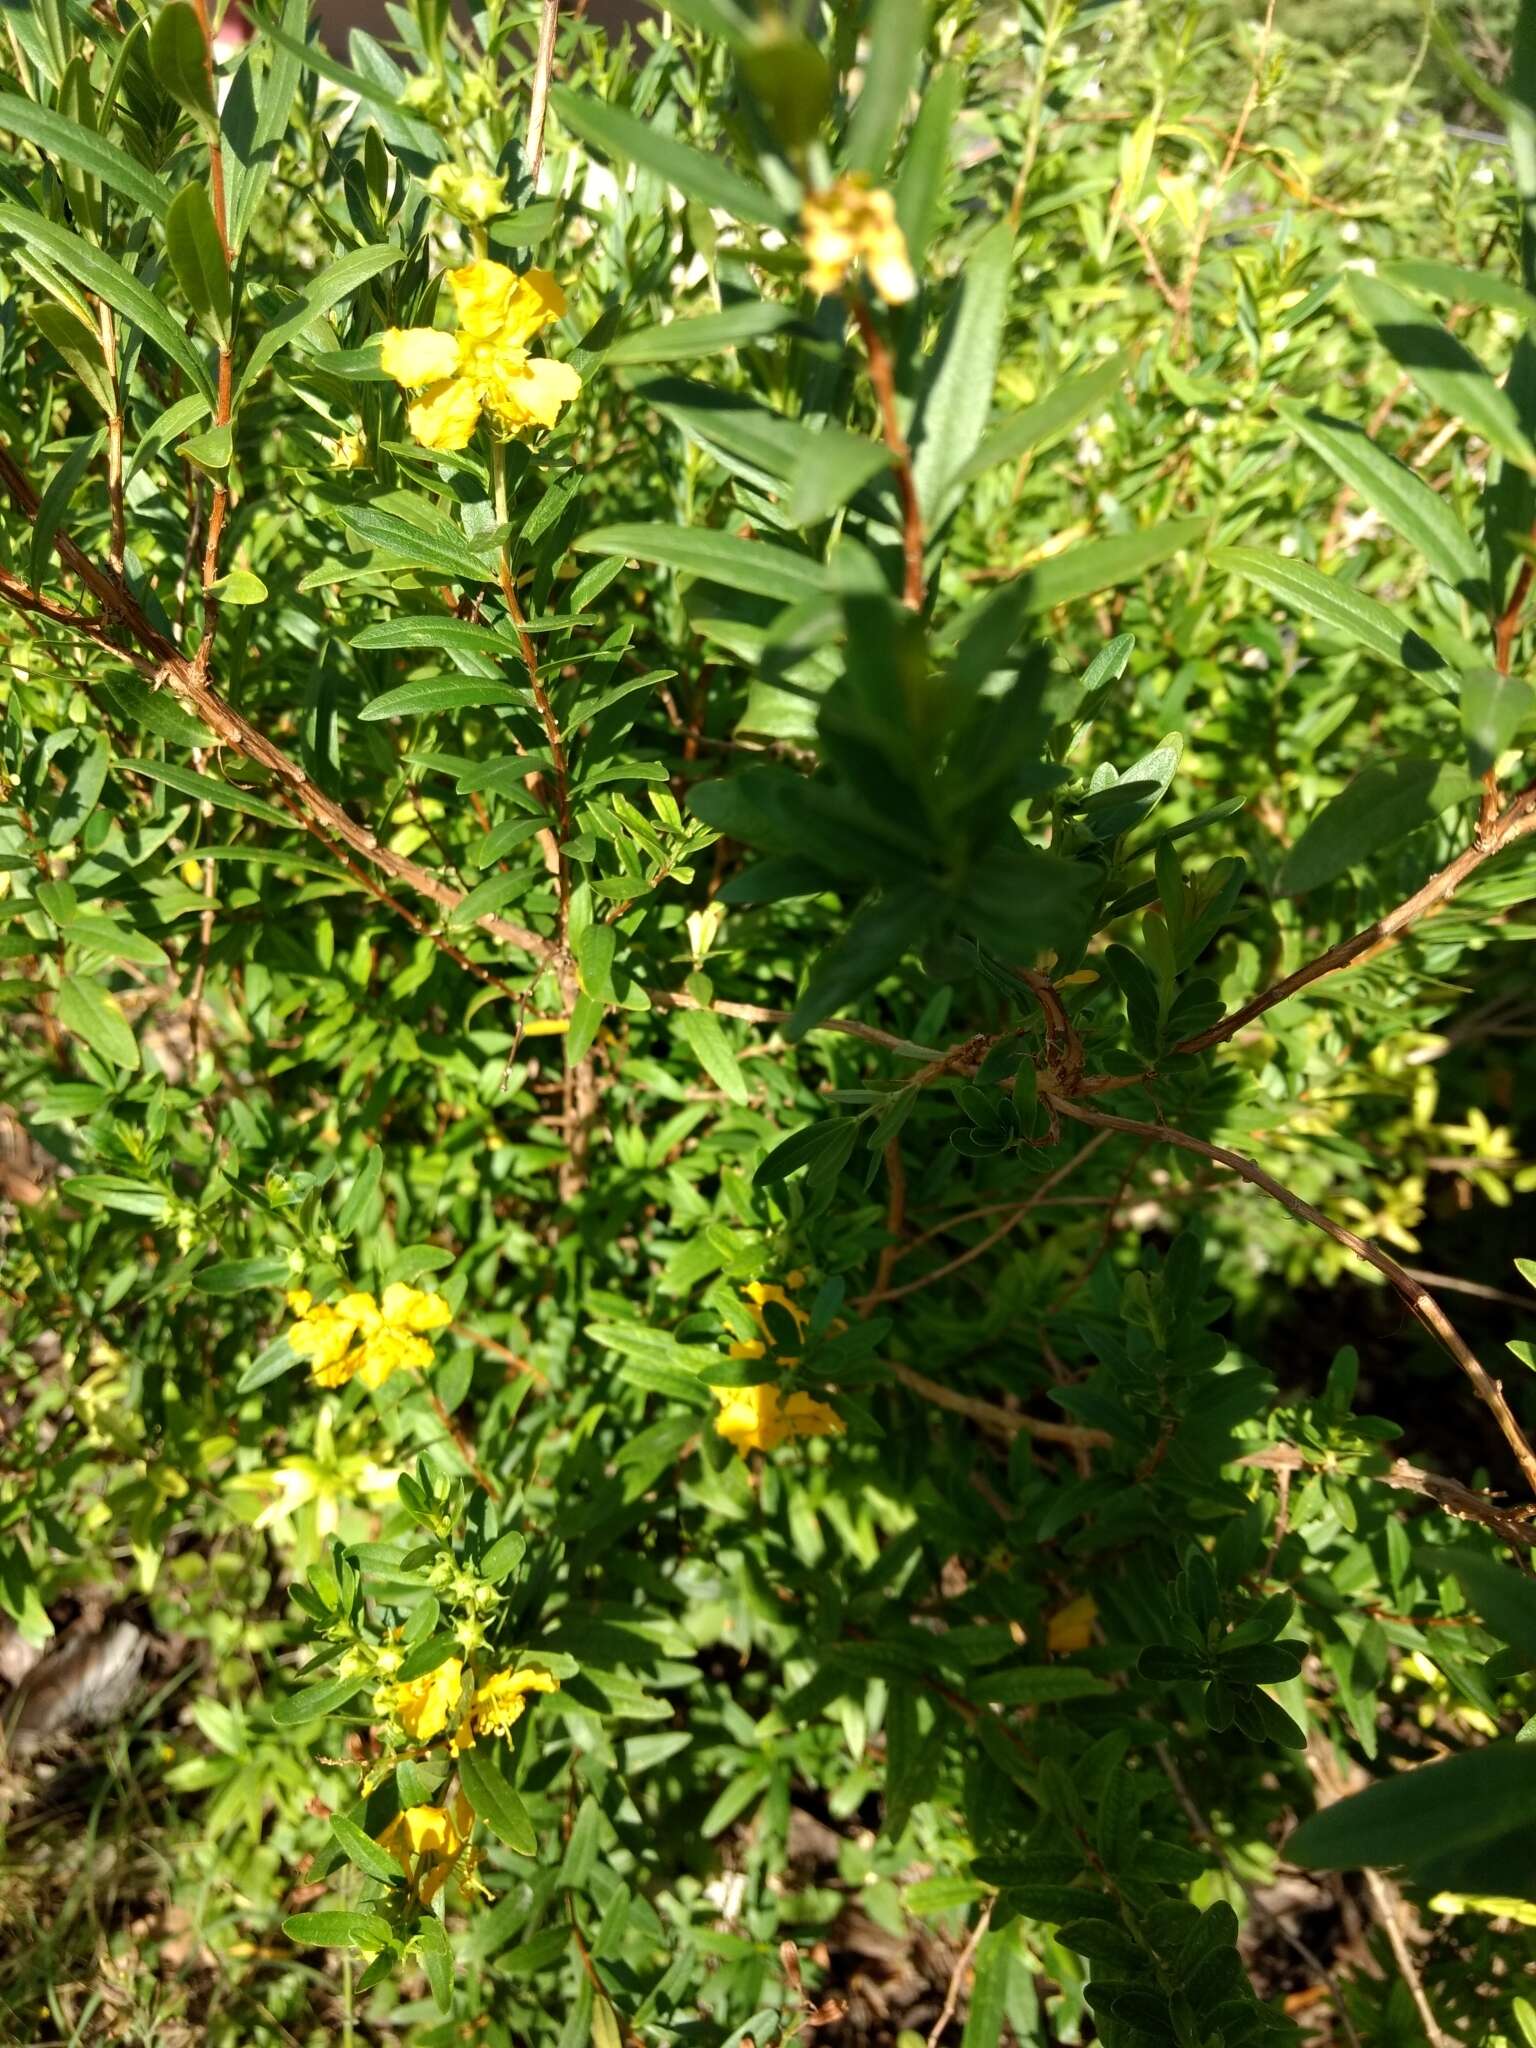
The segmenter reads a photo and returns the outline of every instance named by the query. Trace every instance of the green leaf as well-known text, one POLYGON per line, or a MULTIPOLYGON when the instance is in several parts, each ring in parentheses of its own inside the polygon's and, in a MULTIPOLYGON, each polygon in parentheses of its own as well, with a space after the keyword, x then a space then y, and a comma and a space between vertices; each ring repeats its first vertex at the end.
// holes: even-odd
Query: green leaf
POLYGON ((989 230, 974 247, 964 268, 962 288, 945 321, 924 384, 912 436, 914 479, 929 532, 938 528, 984 432, 991 408, 1006 315, 1014 249, 1012 230, 1004 220, 989 230))
MULTIPOLYGON (((247 144, 233 133, 233 122, 226 130, 227 151, 233 175, 229 217, 231 244, 237 251, 242 247, 266 187, 277 148, 287 131, 290 113, 302 70, 302 61, 293 44, 302 44, 309 12, 308 0, 285 0, 282 19, 289 41, 280 44, 268 33, 260 36, 257 47, 270 46, 271 58, 257 95, 255 116, 247 144)), ((249 74, 251 61, 248 57, 245 69, 249 74)))
POLYGON ((604 354, 604 365, 610 368, 699 359, 778 332, 794 318, 791 307, 751 300, 716 313, 675 320, 635 330, 611 344, 604 354))
POLYGON ((140 758, 134 762, 134 773, 168 786, 199 801, 252 816, 268 824, 291 828, 292 820, 288 814, 248 792, 222 780, 179 765, 140 758))
POLYGON ((831 583, 824 565, 778 546, 703 529, 637 523, 599 527, 572 541, 574 551, 634 557, 678 572, 719 582, 725 587, 790 602, 825 591, 831 583))
POLYGON ((21 238, 60 269, 71 281, 96 294, 151 340, 206 394, 211 395, 211 384, 201 355, 188 341, 176 321, 156 297, 116 261, 75 233, 16 204, 0 204, 0 228, 21 238))
POLYGON ((1419 1566, 1441 1577, 1453 1572, 1488 1630, 1520 1653, 1529 1667, 1536 1668, 1536 1583, 1509 1567, 1464 1545, 1454 1548, 1426 1548, 1416 1553, 1419 1566))
POLYGON ((210 128, 217 128, 217 115, 210 75, 210 54, 196 10, 185 0, 168 0, 156 16, 150 39, 150 65, 159 84, 175 101, 210 128))
POLYGON ((1536 322, 1536 298, 1515 282, 1480 270, 1433 259, 1403 259, 1377 264, 1377 277, 1450 301, 1473 304, 1514 313, 1525 322, 1536 322))
POLYGON ((115 996, 93 977, 70 974, 62 982, 55 1004, 56 1021, 114 1066, 132 1071, 140 1065, 138 1044, 115 996))
POLYGON ((895 188, 896 211, 914 268, 921 274, 923 260, 937 223, 957 117, 965 89, 965 69, 961 62, 943 64, 927 81, 901 162, 895 188))
POLYGON ((571 132, 619 164, 634 163, 653 172, 687 197, 723 210, 741 222, 762 225, 783 225, 784 213, 764 188, 744 178, 715 157, 697 150, 623 109, 597 101, 563 86, 556 86, 549 97, 552 109, 571 132))
POLYGON ((178 444, 177 452, 183 459, 216 476, 227 470, 233 458, 233 434, 230 424, 213 427, 202 433, 185 439, 178 444))
POLYGON ((404 615, 374 623, 353 636, 348 644, 357 649, 430 649, 434 651, 454 651, 484 655, 497 661, 521 657, 517 644, 495 628, 442 614, 404 615))
POLYGON ((170 187, 112 141, 57 111, 10 93, 0 93, 0 128, 33 143, 52 160, 72 164, 101 180, 113 193, 156 218, 164 218, 172 198, 170 187))
POLYGON ((60 928, 69 943, 139 965, 163 969, 171 963, 164 949, 142 933, 127 929, 106 917, 81 915, 61 921, 60 928))
POLYGON ((1276 400, 1275 411, 1347 484, 1426 560, 1431 569, 1475 604, 1487 605, 1487 565, 1444 498, 1433 490, 1412 470, 1385 451, 1359 427, 1283 400, 1276 400))
POLYGON ((1468 1848, 1510 1832, 1536 1827, 1536 1745, 1501 1740, 1436 1763, 1401 1772, 1312 1816, 1286 1839, 1286 1859, 1308 1868, 1345 1869, 1406 1865, 1468 1848))
POLYGON ((44 492, 33 522, 29 545, 29 570, 31 586, 35 589, 43 588, 54 539, 67 514, 70 503, 87 469, 103 446, 103 436, 98 434, 81 440, 54 474, 44 492))
POLYGON ((1024 1667, 984 1675, 971 1681, 969 1692, 975 1699, 1006 1705, 1045 1703, 1070 1700, 1105 1694, 1112 1690, 1106 1682, 1089 1671, 1059 1664, 1024 1667))
POLYGON ((447 1933, 442 1922, 430 1913, 422 1918, 417 1930, 416 1949, 421 1959, 435 2003, 441 2013, 450 2013, 453 2004, 454 1960, 447 1933))
POLYGON ((1086 417, 1102 410, 1118 394, 1130 363, 1130 351, 1122 351, 1091 370, 1068 378, 1035 402, 992 426, 955 479, 957 487, 964 486, 989 469, 1046 448, 1086 417))
POLYGON ((836 1118, 811 1124, 785 1138, 772 1148, 756 1168, 753 1179, 756 1186, 770 1186, 780 1183, 804 1167, 839 1171, 851 1153, 858 1128, 856 1119, 836 1118))
POLYGON ((1381 657, 1416 673, 1429 673, 1445 666, 1442 656, 1414 630, 1404 627, 1392 610, 1339 579, 1329 577, 1304 564, 1270 551, 1241 547, 1217 547, 1210 554, 1212 566, 1257 582, 1285 603, 1381 657))
POLYGON ((487 1753, 487 1745, 478 1745, 462 1754, 459 1762, 460 1781, 473 1810, 502 1842, 519 1854, 531 1857, 537 1853, 537 1837, 522 1801, 487 1753))
POLYGON ((245 568, 237 568, 229 571, 211 586, 213 592, 227 605, 246 606, 264 603, 268 597, 267 587, 260 577, 245 568))
POLYGON ((707 1011, 680 1011, 676 1018, 676 1028, 710 1078, 736 1103, 748 1101, 749 1091, 738 1061, 718 1017, 707 1011))
POLYGON ((333 1815, 331 1821, 332 1833, 349 1861, 368 1876, 392 1884, 400 1883, 402 1876, 401 1867, 392 1855, 364 1832, 355 1822, 341 1815, 333 1815))
POLYGON ((460 582, 482 584, 494 581, 498 571, 492 557, 478 555, 442 522, 430 533, 397 515, 369 504, 341 506, 340 517, 347 529, 367 547, 388 551, 410 565, 460 582))
POLYGON ((73 371, 104 416, 110 417, 115 407, 113 380, 106 367, 99 334, 84 322, 73 309, 59 303, 36 303, 30 310, 31 323, 43 334, 73 371))
POLYGON ((1536 694, 1529 683, 1485 667, 1467 671, 1460 679, 1462 724, 1472 773, 1480 776, 1492 767, 1536 708, 1536 694))
POLYGON ((497 1583, 518 1569, 526 1553, 526 1540, 520 1532, 513 1530, 502 1535, 486 1550, 479 1562, 480 1576, 491 1583, 497 1583))
POLYGON ((927 33, 929 8, 919 0, 875 0, 867 20, 863 83, 849 122, 841 166, 845 170, 865 173, 879 181, 913 92, 927 33))
POLYGON ((616 935, 612 926, 607 924, 593 924, 582 931, 576 939, 573 950, 583 993, 606 1004, 616 1000, 612 979, 612 969, 616 948, 616 935))
POLYGON ((788 521, 795 527, 813 526, 831 517, 873 478, 892 466, 893 454, 882 442, 853 435, 830 425, 815 432, 794 466, 787 512, 788 521))
POLYGON ((217 1262, 202 1268, 193 1276, 193 1286, 201 1293, 217 1296, 231 1296, 256 1289, 270 1289, 282 1286, 291 1279, 292 1269, 286 1257, 269 1256, 217 1262))
POLYGON ((1183 549, 1193 547, 1206 531, 1206 519, 1195 517, 1171 520, 1160 526, 1075 546, 1020 573, 1027 586, 1025 601, 1028 611, 1040 612, 1135 580, 1147 570, 1183 549))
POLYGON ((275 1726, 282 1728, 299 1727, 327 1718, 349 1702, 362 1688, 363 1681, 358 1678, 341 1678, 315 1685, 278 1700, 272 1709, 272 1719, 275 1726))
POLYGON ((293 1914, 283 1921, 283 1932, 296 1944, 323 1947, 356 1947, 365 1950, 386 1948, 391 1940, 390 1928, 382 1919, 366 1912, 322 1911, 293 1914))
POLYGON ((1521 426, 1514 404, 1469 349, 1413 300, 1386 281, 1357 269, 1349 271, 1346 285, 1355 304, 1393 358, 1424 394, 1447 414, 1459 416, 1469 428, 1509 460, 1529 472, 1536 472, 1536 449, 1521 426))
POLYGON ((195 315, 223 346, 228 344, 232 311, 230 277, 209 197, 202 182, 192 182, 180 189, 166 214, 164 231, 168 258, 181 290, 195 315))
POLYGON ((454 676, 429 678, 405 684, 369 701, 357 714, 361 722, 372 722, 394 717, 423 716, 446 710, 507 706, 528 700, 526 691, 517 692, 501 681, 454 676))
MULTIPOLYGON (((490 874, 468 892, 452 910, 446 921, 449 929, 459 929, 475 924, 483 917, 496 915, 509 903, 529 890, 530 880, 527 871, 515 870, 490 874)), ((526 837, 541 829, 538 818, 516 821, 526 837)))
POLYGON ((1279 895, 1299 895, 1334 880, 1468 796, 1475 787, 1462 772, 1421 756, 1370 765, 1314 815, 1281 866, 1275 885, 1279 895))
POLYGON ((306 286, 296 302, 263 333, 250 354, 236 389, 237 404, 281 349, 370 280, 400 262, 404 251, 392 244, 367 245, 327 262, 317 276, 306 286))

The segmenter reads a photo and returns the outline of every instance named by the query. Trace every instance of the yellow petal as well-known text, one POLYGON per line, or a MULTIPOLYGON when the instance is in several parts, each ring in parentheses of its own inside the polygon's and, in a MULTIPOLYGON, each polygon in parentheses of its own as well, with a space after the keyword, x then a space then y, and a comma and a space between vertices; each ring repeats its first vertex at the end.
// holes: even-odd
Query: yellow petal
POLYGON ((381 342, 380 365, 385 374, 407 389, 417 389, 454 375, 459 365, 459 344, 455 336, 442 330, 423 328, 399 329, 391 328, 384 331, 381 342))
POLYGON ((510 299, 498 337, 503 342, 525 344, 553 321, 562 317, 567 309, 567 300, 560 286, 551 274, 539 269, 532 269, 517 280, 516 288, 510 299))
POLYGON ((506 266, 487 259, 479 259, 448 274, 448 282, 455 301, 461 333, 474 341, 501 339, 509 311, 521 281, 517 274, 506 266))
POLYGON ((468 380, 455 376, 432 385, 408 407, 408 420, 413 437, 424 446, 445 452, 456 452, 466 447, 473 436, 480 417, 481 405, 479 394, 468 380))
POLYGON ((503 427, 511 431, 535 424, 549 429, 555 425, 560 409, 579 394, 581 379, 570 365, 545 358, 527 359, 518 370, 497 377, 487 388, 486 401, 503 427))
POLYGON ((1098 1612, 1094 1599, 1085 1593, 1050 1616, 1047 1627, 1047 1645, 1051 1652, 1065 1653, 1085 1649, 1090 1645, 1098 1612))
POLYGON ((384 1320, 387 1324, 413 1331, 422 1332, 444 1327, 451 1323, 452 1313, 446 1301, 439 1295, 396 1282, 387 1287, 381 1299, 380 1308, 384 1320))

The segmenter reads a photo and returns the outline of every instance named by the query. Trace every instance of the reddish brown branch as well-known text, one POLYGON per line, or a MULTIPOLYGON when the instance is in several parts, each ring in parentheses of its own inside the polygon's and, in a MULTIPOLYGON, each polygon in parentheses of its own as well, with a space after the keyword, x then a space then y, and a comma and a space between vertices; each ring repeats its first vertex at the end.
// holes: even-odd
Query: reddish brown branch
POLYGON ((1416 1319, 1454 1359, 1492 1415, 1516 1459, 1532 1493, 1536 1497, 1536 1457, 1502 1391, 1458 1333, 1434 1297, 1389 1255, 1315 1208, 1245 1156, 1166 1125, 1136 1121, 1089 1108, 1064 1096, 1053 1098, 1060 1114, 1100 1129, 1118 1131, 1141 1139, 1148 1144, 1168 1144, 1222 1165, 1262 1191, 1296 1217, 1319 1229, 1381 1273, 1416 1319))
MULTIPOLYGON (((217 740, 253 761, 294 794, 304 809, 364 860, 450 912, 464 900, 463 893, 441 881, 435 874, 387 847, 312 782, 303 768, 236 711, 184 653, 152 624, 129 590, 88 558, 67 534, 60 532, 53 542, 63 564, 90 590, 136 647, 118 647, 104 624, 52 603, 0 571, 0 600, 73 629, 150 678, 168 686, 183 706, 199 718, 217 740)), ((556 949, 540 935, 498 916, 478 918, 478 927, 508 945, 543 961, 552 958, 556 949)), ((0 483, 25 519, 34 519, 38 508, 37 496, 7 450, 0 446, 0 483)))
POLYGON ((905 574, 903 601, 909 609, 920 610, 924 601, 925 587, 923 518, 909 448, 900 424, 892 358, 870 308, 859 294, 850 293, 850 305, 866 351, 871 377, 879 405, 884 439, 894 459, 894 473, 902 509, 905 574))

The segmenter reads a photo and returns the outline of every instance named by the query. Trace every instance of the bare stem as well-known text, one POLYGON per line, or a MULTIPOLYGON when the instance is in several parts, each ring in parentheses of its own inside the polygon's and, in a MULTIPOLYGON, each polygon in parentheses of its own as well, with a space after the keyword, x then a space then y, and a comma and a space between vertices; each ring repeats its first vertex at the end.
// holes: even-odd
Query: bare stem
POLYGON ((531 92, 526 147, 526 158, 531 181, 537 187, 542 167, 548 99, 554 61, 560 0, 542 0, 542 12, 531 92))
POLYGON ((109 562, 114 576, 122 577, 125 557, 125 527, 123 466, 124 422, 119 379, 114 314, 105 300, 97 300, 98 330, 112 396, 112 410, 107 422, 108 487, 110 525, 109 562))
POLYGON ((924 526, 910 453, 899 419, 893 364, 890 353, 867 302, 856 292, 850 294, 849 304, 863 341, 880 410, 883 436, 894 459, 894 471, 903 514, 903 547, 905 567, 903 602, 909 609, 921 610, 925 594, 924 551, 924 526))
POLYGON ((1453 1326, 1434 1296, 1385 1252, 1318 1210, 1245 1156, 1166 1125, 1140 1122, 1091 1109, 1066 1097, 1050 1097, 1057 1111, 1073 1120, 1138 1137, 1149 1144, 1166 1143, 1222 1165, 1260 1189, 1296 1217, 1319 1229, 1379 1271, 1415 1318, 1454 1359, 1494 1417, 1531 1490, 1536 1497, 1536 1457, 1501 1390, 1453 1326))

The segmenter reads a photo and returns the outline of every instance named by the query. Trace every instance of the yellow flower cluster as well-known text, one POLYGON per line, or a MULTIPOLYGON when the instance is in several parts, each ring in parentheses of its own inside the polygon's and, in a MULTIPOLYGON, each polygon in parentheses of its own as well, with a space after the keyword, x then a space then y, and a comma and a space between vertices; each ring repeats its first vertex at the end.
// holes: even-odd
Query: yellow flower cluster
POLYGON ((457 1867, 464 1889, 483 1889, 474 1878, 474 1852, 466 1847, 473 1825, 473 1813, 462 1791, 457 1797, 452 1810, 427 1803, 402 1810, 377 1838, 380 1846, 395 1857, 423 1905, 429 1905, 457 1867))
POLYGON ((425 1333, 448 1326, 453 1316, 443 1297, 395 1282, 386 1288, 380 1301, 367 1292, 348 1293, 334 1304, 317 1303, 307 1289, 290 1291, 285 1300, 297 1319, 288 1332, 289 1345, 299 1357, 310 1361, 312 1381, 324 1387, 340 1387, 357 1376, 369 1389, 379 1389, 398 1370, 423 1370, 432 1363, 433 1349, 425 1333))
POLYGON ((537 268, 521 276, 495 261, 480 259, 447 274, 459 317, 457 333, 434 328, 387 329, 382 336, 380 367, 406 391, 419 393, 408 406, 408 421, 417 442, 446 453, 466 448, 484 413, 502 434, 513 434, 532 426, 553 427, 561 410, 580 390, 580 376, 567 364, 528 355, 528 343, 566 310, 566 299, 553 277, 537 268))
POLYGON ((875 292, 890 305, 911 301, 918 287, 902 229, 897 221, 892 196, 859 175, 844 176, 825 190, 807 195, 801 214, 802 240, 808 262, 806 281, 821 297, 843 291, 854 263, 862 263, 875 292))
POLYGON ((446 1729, 455 1754, 473 1746, 477 1736, 492 1737, 507 1734, 525 1711, 529 1694, 558 1691, 558 1681, 547 1672, 534 1669, 497 1672, 476 1688, 466 1704, 463 1660, 452 1656, 431 1672, 414 1679, 387 1683, 374 1694, 374 1710, 379 1717, 393 1721, 412 1741, 424 1747, 433 1743, 446 1729))
MULTIPOLYGON (((845 1433, 845 1425, 832 1407, 801 1391, 785 1396, 770 1382, 744 1387, 713 1386, 710 1390, 719 1405, 715 1430, 745 1458, 753 1449, 770 1451, 791 1440, 845 1433)), ((803 1275, 793 1272, 786 1276, 786 1286, 752 1281, 742 1290, 762 1337, 731 1343, 728 1354, 734 1359, 753 1361, 766 1357, 771 1334, 765 1312, 770 1303, 786 1310, 802 1333, 810 1320, 785 1290, 803 1285, 803 1275)), ((797 1358, 787 1356, 782 1362, 793 1366, 797 1358)))

